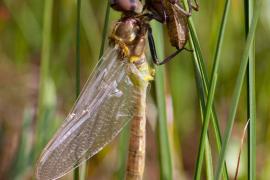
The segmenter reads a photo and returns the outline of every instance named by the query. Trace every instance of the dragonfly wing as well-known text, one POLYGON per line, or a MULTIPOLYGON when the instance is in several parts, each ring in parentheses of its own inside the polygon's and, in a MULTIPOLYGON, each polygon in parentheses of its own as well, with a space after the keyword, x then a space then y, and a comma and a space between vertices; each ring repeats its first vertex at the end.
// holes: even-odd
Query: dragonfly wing
POLYGON ((136 107, 136 103, 138 91, 129 78, 127 70, 129 65, 126 61, 122 61, 118 59, 118 52, 116 48, 106 51, 103 61, 96 69, 87 82, 73 109, 63 124, 54 137, 46 147, 42 154, 37 167, 37 175, 38 179, 55 179, 64 175, 76 167, 82 162, 95 154, 99 151, 117 135, 124 126, 134 115, 134 110, 136 107))

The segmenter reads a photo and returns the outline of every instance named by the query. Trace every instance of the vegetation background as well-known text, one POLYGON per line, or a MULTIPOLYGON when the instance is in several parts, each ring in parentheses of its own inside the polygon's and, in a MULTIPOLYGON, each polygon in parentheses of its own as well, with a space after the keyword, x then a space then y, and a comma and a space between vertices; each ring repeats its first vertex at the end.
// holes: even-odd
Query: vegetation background
MULTIPOLYGON (((41 151, 64 119, 71 108, 76 98, 76 9, 77 5, 75 0, 42 1, 28 0, 1 0, 0 5, 0 179, 30 179, 34 177, 34 166, 41 151)), ((165 93, 169 140, 170 144, 171 165, 170 170, 173 174, 174 179, 193 179, 202 126, 199 99, 196 86, 192 57, 192 53, 184 51, 165 66, 165 93)), ((265 1, 258 24, 255 41, 256 51, 255 55, 256 63, 255 69, 256 75, 256 100, 257 120, 256 147, 257 154, 256 169, 256 175, 258 179, 270 179, 270 157, 269 153, 270 143, 270 103, 269 99, 270 85, 270 1, 265 1)), ((231 104, 232 96, 245 44, 245 26, 244 1, 237 0, 231 2, 221 53, 215 99, 214 100, 217 114, 223 135, 231 104)), ((107 1, 90 0, 83 0, 81 6, 80 69, 81 81, 82 86, 98 60, 102 38, 107 1)), ((200 12, 194 12, 192 16, 209 77, 213 63, 213 56, 218 36, 225 0, 215 1, 205 0, 200 2, 200 12)), ((92 158, 85 170, 89 179, 113 179, 123 178, 125 163, 128 128, 121 135, 103 150, 92 158)), ((156 179, 164 177, 160 151, 160 136, 157 123, 158 109, 155 100, 149 99, 147 134, 147 147, 145 179, 156 179)), ((246 88, 243 88, 235 122, 227 151, 226 161, 229 177, 234 177, 242 133, 247 120, 247 111, 246 88)), ((155 28, 154 32, 157 37, 158 51, 167 55, 174 50, 169 44, 166 29, 155 28)), ((247 179, 247 147, 245 143, 242 153, 239 174, 239 179, 247 179)), ((212 148, 213 168, 217 167, 218 154, 215 148, 215 138, 212 132, 212 125, 210 125, 209 138, 209 143, 212 148)), ((120 17, 120 13, 110 10, 109 27, 120 17)), ((202 172, 202 178, 208 177, 206 167, 202 172)), ((72 172, 64 178, 72 178, 72 172)), ((158 86, 152 85, 153 90, 158 86)))

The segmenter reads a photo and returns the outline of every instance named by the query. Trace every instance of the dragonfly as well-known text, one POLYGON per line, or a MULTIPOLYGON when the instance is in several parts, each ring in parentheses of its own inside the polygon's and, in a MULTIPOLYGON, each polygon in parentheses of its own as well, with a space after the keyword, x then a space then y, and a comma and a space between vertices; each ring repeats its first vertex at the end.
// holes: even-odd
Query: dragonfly
POLYGON ((56 179, 61 177, 69 172, 94 155, 98 152, 113 139, 130 120, 132 121, 128 161, 130 162, 127 168, 127 178, 141 178, 144 168, 145 144, 145 114, 146 94, 149 81, 153 80, 154 76, 154 71, 149 65, 146 60, 145 51, 147 39, 147 33, 149 25, 147 16, 140 16, 136 17, 137 13, 141 11, 140 1, 137 1, 136 7, 128 9, 124 5, 111 2, 111 6, 115 9, 123 12, 123 16, 115 25, 109 38, 109 47, 101 58, 101 62, 90 76, 73 108, 60 128, 44 149, 37 163, 36 174, 37 179, 56 179))
MULTIPOLYGON (((147 89, 150 83, 154 78, 154 70, 147 61, 145 53, 148 41, 152 57, 156 54, 151 31, 150 21, 155 19, 151 10, 145 14, 144 10, 146 9, 140 0, 110 0, 111 7, 116 10, 122 12, 122 17, 115 24, 109 37, 109 46, 100 60, 93 72, 88 79, 73 108, 61 126, 42 152, 36 166, 36 175, 37 179, 44 180, 58 179, 77 167, 83 162, 93 156, 101 150, 117 136, 127 123, 131 121, 130 138, 126 175, 126 179, 143 179, 145 156, 145 137, 146 115, 145 117, 147 89)), ((158 62, 153 58, 154 64, 163 64, 158 62)))

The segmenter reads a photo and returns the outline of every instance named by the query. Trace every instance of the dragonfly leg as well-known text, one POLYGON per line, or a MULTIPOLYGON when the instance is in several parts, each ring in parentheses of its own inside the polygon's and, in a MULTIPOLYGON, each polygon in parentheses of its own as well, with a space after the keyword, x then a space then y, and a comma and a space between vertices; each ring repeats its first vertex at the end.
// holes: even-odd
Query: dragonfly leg
POLYGON ((164 64, 168 62, 172 59, 185 48, 177 49, 175 52, 168 56, 160 62, 158 59, 156 49, 154 40, 152 32, 152 29, 149 25, 148 35, 148 39, 149 43, 150 51, 154 64, 159 65, 160 65, 164 64))
POLYGON ((166 23, 167 19, 167 15, 165 13, 161 15, 153 12, 149 13, 145 13, 137 16, 135 16, 139 18, 141 17, 145 17, 149 18, 149 22, 150 21, 154 19, 161 23, 166 23))
POLYGON ((159 61, 157 55, 155 44, 152 32, 152 29, 149 25, 148 34, 148 39, 150 51, 152 59, 154 63, 154 64, 159 65, 159 61))
POLYGON ((161 65, 167 63, 171 60, 184 49, 186 48, 181 48, 183 49, 178 49, 173 53, 165 58, 164 60, 159 63, 159 65, 161 65))
POLYGON ((200 10, 199 9, 199 6, 197 2, 197 0, 194 0, 195 5, 194 6, 191 2, 191 0, 188 0, 188 11, 187 11, 179 4, 175 1, 170 0, 172 1, 169 2, 175 6, 175 7, 179 12, 180 13, 188 17, 191 16, 192 12, 192 9, 196 11, 200 10))

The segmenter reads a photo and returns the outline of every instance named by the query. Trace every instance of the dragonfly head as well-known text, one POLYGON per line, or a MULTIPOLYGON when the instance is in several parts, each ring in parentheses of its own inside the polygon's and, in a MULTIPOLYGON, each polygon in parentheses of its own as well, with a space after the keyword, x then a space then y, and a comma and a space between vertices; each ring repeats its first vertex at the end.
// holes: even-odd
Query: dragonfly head
POLYGON ((110 0, 110 4, 113 9, 124 13, 133 13, 138 14, 142 12, 143 8, 143 6, 140 0, 110 0))

